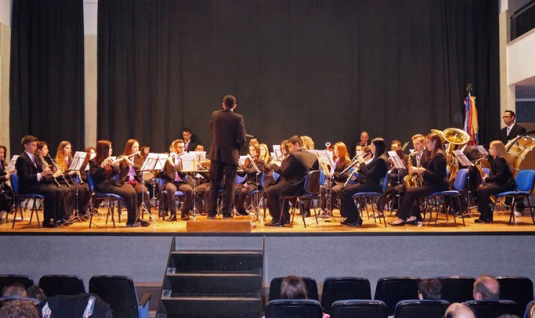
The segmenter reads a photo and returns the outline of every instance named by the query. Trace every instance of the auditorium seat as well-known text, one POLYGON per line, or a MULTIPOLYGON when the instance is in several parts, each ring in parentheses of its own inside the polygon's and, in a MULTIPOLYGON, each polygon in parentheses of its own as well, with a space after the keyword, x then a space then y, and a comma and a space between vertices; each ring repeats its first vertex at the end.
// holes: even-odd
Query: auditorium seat
POLYGON ((320 304, 317 300, 305 299, 277 299, 269 302, 266 307, 265 314, 265 318, 322 318, 322 309, 320 304))
POLYGON ((394 314, 397 303, 402 300, 413 299, 418 299, 418 285, 422 279, 415 277, 387 277, 385 278, 380 278, 377 283, 374 299, 383 301, 387 305, 389 317, 394 314))
POLYGON ((58 295, 76 295, 80 294, 85 293, 85 288, 82 279, 76 276, 62 275, 45 275, 40 278, 39 282, 39 286, 44 292, 47 297, 50 297, 58 295))
POLYGON ((352 318, 356 317, 377 318, 388 318, 388 310, 386 305, 384 302, 377 300, 340 300, 333 303, 331 309, 331 318, 352 318))
POLYGON ((151 297, 148 293, 144 294, 141 300, 139 302, 133 281, 129 277, 119 276, 94 276, 90 279, 89 286, 89 292, 97 295, 104 301, 109 304, 113 312, 113 318, 120 318, 125 317, 132 318, 148 318, 149 301, 151 297))
POLYGON ((395 311, 394 318, 411 318, 415 317, 436 318, 442 318, 447 309, 450 304, 448 301, 442 300, 404 300, 397 303, 395 311))
POLYGON ((335 278, 331 277, 325 279, 322 291, 321 304, 325 313, 331 314, 331 307, 334 302, 341 300, 357 299, 366 300, 371 300, 371 292, 369 280, 365 278, 349 277, 337 277, 335 278))
POLYGON ((451 303, 458 302, 462 302, 466 301, 473 300, 473 285, 475 281, 474 277, 452 276, 448 277, 436 277, 441 282, 442 286, 442 299, 446 300, 451 303))
POLYGON ((0 275, 0 293, 2 292, 3 288, 12 284, 16 283, 20 283, 27 289, 32 286, 34 285, 33 279, 26 275, 0 275))
POLYGON ((503 314, 507 314, 516 315, 517 311, 517 305, 515 302, 508 300, 481 300, 479 301, 475 300, 464 302, 464 304, 471 308, 474 312, 476 317, 494 318, 498 317, 503 314))
POLYGON ((510 277, 500 276, 495 278, 499 281, 500 289, 500 299, 511 300, 518 304, 518 315, 521 316, 524 312, 524 310, 529 302, 531 302, 534 298, 534 294, 533 283, 531 279, 527 277, 510 277))

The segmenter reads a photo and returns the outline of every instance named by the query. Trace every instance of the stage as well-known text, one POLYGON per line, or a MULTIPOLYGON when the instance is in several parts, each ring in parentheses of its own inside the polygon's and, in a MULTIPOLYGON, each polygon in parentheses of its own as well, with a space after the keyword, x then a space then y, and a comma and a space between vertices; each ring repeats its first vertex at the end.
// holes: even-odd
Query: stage
MULTIPOLYGON (((384 225, 384 223, 374 222, 373 218, 368 218, 364 211, 363 225, 359 227, 348 227, 340 224, 341 218, 338 210, 334 210, 334 218, 326 219, 319 218, 317 225, 314 216, 306 218, 307 228, 304 227, 301 217, 297 211, 293 224, 282 227, 274 227, 264 226, 263 221, 255 221, 250 228, 250 235, 276 235, 280 234, 289 235, 311 234, 318 235, 360 235, 364 234, 381 235, 394 234, 398 235, 431 234, 453 235, 460 234, 474 235, 480 233, 492 234, 535 233, 535 227, 527 209, 514 221, 509 225, 509 211, 502 210, 494 212, 494 222, 490 224, 478 224, 473 221, 479 216, 475 206, 472 210, 472 217, 465 218, 466 227, 462 225, 462 219, 458 217, 456 225, 451 214, 447 222, 445 214, 440 214, 436 225, 434 220, 435 216, 433 211, 433 221, 427 221, 418 226, 411 225, 399 226, 384 225)), ((139 227, 133 228, 125 226, 126 215, 124 210, 122 216, 122 222, 119 222, 116 213, 116 228, 114 228, 111 219, 105 224, 105 209, 100 208, 99 215, 94 216, 92 228, 89 228, 89 221, 83 222, 76 222, 69 226, 63 226, 56 228, 38 228, 35 218, 29 225, 29 212, 25 212, 25 220, 16 222, 15 226, 12 230, 12 216, 9 217, 9 222, 0 224, 0 236, 8 233, 15 234, 34 234, 99 235, 169 236, 192 233, 192 230, 188 231, 187 223, 193 223, 198 222, 224 224, 220 227, 226 228, 225 224, 250 221, 251 217, 243 216, 236 216, 232 219, 222 219, 220 215, 214 220, 208 220, 206 216, 199 216, 192 218, 188 222, 180 220, 172 222, 157 218, 149 227, 139 227)), ((395 216, 386 210, 385 214, 387 222, 395 221, 395 216)), ((267 212, 267 223, 272 219, 267 212)), ((215 232, 206 234, 218 234, 217 229, 215 232)), ((143 218, 148 221, 148 215, 143 218)), ((231 229, 224 232, 232 231, 231 229)))

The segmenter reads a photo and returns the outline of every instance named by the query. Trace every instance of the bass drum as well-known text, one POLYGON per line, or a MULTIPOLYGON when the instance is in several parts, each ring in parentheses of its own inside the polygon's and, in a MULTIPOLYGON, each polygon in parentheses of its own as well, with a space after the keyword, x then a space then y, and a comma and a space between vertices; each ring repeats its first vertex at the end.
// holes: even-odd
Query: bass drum
MULTIPOLYGON (((531 137, 527 136, 516 138, 510 141, 506 146, 508 152, 512 163, 513 170, 513 174, 516 178, 518 171, 523 170, 535 170, 535 139, 531 137)), ((535 188, 532 192, 532 194, 535 194, 535 188)))

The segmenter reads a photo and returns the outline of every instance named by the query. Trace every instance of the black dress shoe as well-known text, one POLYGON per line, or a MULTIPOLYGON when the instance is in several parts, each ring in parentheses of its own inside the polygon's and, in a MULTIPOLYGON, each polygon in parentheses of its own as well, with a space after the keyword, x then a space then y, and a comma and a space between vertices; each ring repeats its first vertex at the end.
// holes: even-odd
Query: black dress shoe
POLYGON ((224 214, 223 217, 223 219, 232 219, 233 218, 232 214, 224 214))
POLYGON ((418 221, 416 218, 415 220, 409 221, 405 221, 405 224, 412 225, 418 225, 418 221))
POLYGON ((143 220, 138 220, 138 221, 142 227, 148 227, 150 224, 151 223, 143 220))
POLYGON ((170 222, 176 222, 177 220, 177 216, 175 215, 170 215, 172 216, 168 218, 167 221, 170 222))
POLYGON ((181 220, 186 221, 188 221, 190 219, 189 215, 185 214, 182 214, 181 216, 181 220))
POLYGON ((247 216, 250 214, 244 209, 239 209, 237 213, 242 216, 247 216))
POLYGON ((492 221, 480 219, 477 219, 473 221, 476 223, 483 224, 491 223, 490 222, 492 221))
POLYGON ((209 215, 211 214, 207 215, 207 219, 216 219, 216 215, 209 215))
POLYGON ((49 222, 43 222, 42 226, 46 228, 55 228, 56 226, 56 225, 49 222))
POLYGON ((284 225, 278 222, 271 222, 269 223, 264 224, 265 226, 276 227, 281 227, 284 225))
POLYGON ((357 219, 359 220, 346 220, 346 224, 345 222, 344 225, 351 226, 361 226, 363 222, 362 219, 357 219))

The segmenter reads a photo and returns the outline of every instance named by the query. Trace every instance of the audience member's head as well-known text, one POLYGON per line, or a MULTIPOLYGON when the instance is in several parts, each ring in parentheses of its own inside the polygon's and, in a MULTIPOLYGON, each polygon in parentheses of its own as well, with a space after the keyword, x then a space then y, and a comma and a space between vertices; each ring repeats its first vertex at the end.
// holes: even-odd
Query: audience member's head
POLYGON ((4 303, 4 304, 0 310, 0 317, 5 318, 39 318, 39 312, 37 308, 33 302, 24 300, 12 300, 4 303))
POLYGON ((475 318, 475 315, 471 309, 467 306, 463 304, 459 303, 452 303, 447 309, 444 315, 444 318, 475 318))
POLYGON ((488 275, 482 275, 477 278, 475 282, 474 281, 473 296, 474 300, 498 300, 500 292, 499 286, 499 282, 493 277, 488 275))
POLYGON ((498 317, 496 318, 520 318, 516 315, 508 314, 503 314, 498 317))
POLYGON ((426 278, 419 283, 418 288, 419 298, 429 300, 438 300, 442 299, 442 286, 441 282, 437 279, 433 278, 426 278))
POLYGON ((27 293, 25 288, 23 284, 19 283, 13 283, 3 288, 2 292, 2 296, 5 297, 15 297, 13 296, 22 297, 27 297, 27 293))
POLYGON ((47 298, 43 290, 38 286, 34 286, 36 285, 29 287, 26 292, 27 292, 27 297, 31 298, 36 299, 41 302, 47 298))
POLYGON ((306 285, 303 279, 300 277, 292 275, 289 275, 282 280, 281 287, 281 298, 286 299, 307 299, 307 294, 306 285))

